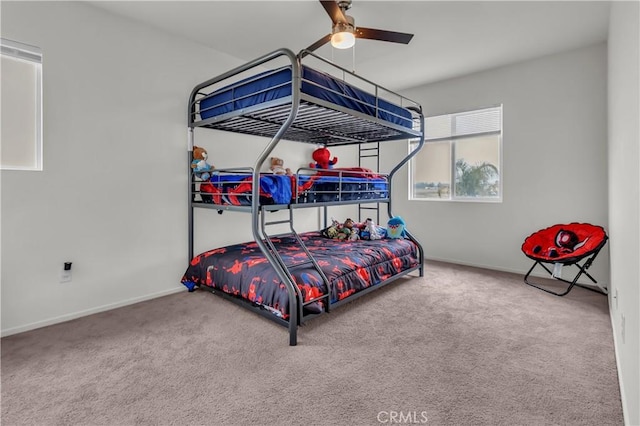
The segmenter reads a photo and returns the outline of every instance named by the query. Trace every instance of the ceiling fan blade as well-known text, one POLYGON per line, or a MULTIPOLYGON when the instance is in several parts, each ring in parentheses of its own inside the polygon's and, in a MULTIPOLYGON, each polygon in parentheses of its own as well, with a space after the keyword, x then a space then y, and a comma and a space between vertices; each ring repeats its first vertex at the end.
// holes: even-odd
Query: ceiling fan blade
POLYGON ((305 49, 309 51, 314 51, 325 44, 331 40, 331 34, 328 34, 305 49))
POLYGON ((320 2, 331 19, 334 24, 339 22, 342 23, 346 23, 347 20, 344 14, 338 5, 335 0, 320 0, 320 2))
POLYGON ((362 27, 357 27, 355 31, 356 37, 366 39, 378 40, 399 43, 408 44, 411 40, 413 38, 413 34, 382 30, 368 28, 362 27))

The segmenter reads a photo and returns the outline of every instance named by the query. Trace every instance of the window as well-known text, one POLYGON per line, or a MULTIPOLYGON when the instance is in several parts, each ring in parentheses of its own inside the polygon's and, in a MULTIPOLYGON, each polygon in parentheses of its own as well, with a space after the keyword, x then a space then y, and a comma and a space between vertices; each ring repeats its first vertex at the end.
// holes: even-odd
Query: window
MULTIPOLYGON (((410 161, 410 199, 415 200, 497 201, 502 201, 502 163, 501 159, 502 131, 502 106, 500 106, 425 118, 425 144, 420 152, 410 161)), ((410 141, 414 146, 417 141, 410 141)))
POLYGON ((5 39, 0 39, 1 99, 0 109, 1 113, 0 154, 0 165, 3 170, 42 170, 42 56, 39 48, 5 39))

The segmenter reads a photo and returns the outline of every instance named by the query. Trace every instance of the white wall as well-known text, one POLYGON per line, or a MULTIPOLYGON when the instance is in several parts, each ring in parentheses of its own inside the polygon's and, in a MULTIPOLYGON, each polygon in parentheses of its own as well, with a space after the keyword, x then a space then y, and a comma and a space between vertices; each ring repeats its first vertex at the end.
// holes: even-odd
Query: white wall
MULTIPOLYGON (((1 265, 1 331, 6 335, 184 289, 179 281, 187 265, 187 202, 186 105, 192 87, 240 63, 228 55, 171 36, 79 2, 2 2, 2 37, 41 47, 43 52, 44 98, 44 172, 1 171, 1 265), (59 283, 60 270, 64 261, 73 262, 71 283, 59 283)), ((219 218, 215 212, 207 211, 206 226, 196 228, 202 249, 251 239, 248 215, 219 218)), ((265 143, 244 141, 215 147, 213 137, 201 141, 210 151, 212 164, 222 168, 226 160, 248 159, 241 165, 251 165, 265 143)), ((291 168, 310 160, 311 145, 278 151, 291 168)))
MULTIPOLYGON (((244 212, 224 211, 220 217, 216 210, 206 209, 195 209, 194 214, 195 221, 194 244, 194 253, 199 253, 212 248, 247 241, 254 239, 251 230, 250 215, 244 212)), ((219 168, 241 167, 252 166, 259 153, 258 147, 262 148, 268 143, 268 139, 206 129, 195 129, 195 144, 206 148, 209 154, 209 162, 219 168)), ((295 174, 298 167, 308 167, 312 159, 312 152, 318 146, 297 142, 281 141, 270 155, 283 158, 285 167, 290 167, 295 174)), ((293 212, 296 230, 300 232, 318 229, 319 214, 318 209, 298 209, 293 212)), ((288 211, 266 212, 268 221, 288 219, 288 211)), ((288 231, 288 226, 282 225, 269 227, 268 232, 275 234, 288 231)), ((264 166, 262 170, 267 171, 268 167, 264 166)))
POLYGON ((611 9, 608 48, 609 75, 608 79, 609 151, 609 212, 612 291, 610 295, 610 303, 624 411, 627 425, 640 425, 640 321, 639 317, 640 305, 640 174, 639 170, 640 158, 640 53, 640 8, 638 2, 614 2, 611 9))
MULTIPOLYGON (((525 273, 532 263, 522 254, 520 247, 525 237, 542 228, 558 223, 573 222, 589 222, 607 227, 606 60, 606 44, 592 46, 407 90, 407 96, 421 103, 427 116, 503 104, 503 203, 420 201, 407 201, 408 173, 399 173, 394 186, 395 194, 394 211, 407 219, 407 226, 423 243, 427 258, 521 273, 525 273)), ((590 271, 599 282, 609 283, 608 252, 606 246, 590 271)), ((397 159, 400 151, 407 149, 405 143, 383 145, 388 159, 397 159)))

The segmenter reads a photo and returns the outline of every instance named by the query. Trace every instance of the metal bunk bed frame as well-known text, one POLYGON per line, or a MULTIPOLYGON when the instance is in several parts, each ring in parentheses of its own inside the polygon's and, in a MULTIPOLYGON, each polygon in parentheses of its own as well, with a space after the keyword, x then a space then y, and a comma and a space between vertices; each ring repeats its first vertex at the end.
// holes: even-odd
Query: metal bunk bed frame
POLYGON ((324 207, 333 204, 354 204, 386 202, 389 217, 393 217, 391 201, 391 185, 393 176, 424 146, 424 118, 421 106, 416 102, 395 93, 357 75, 307 50, 303 50, 296 56, 291 50, 282 48, 272 52, 197 85, 190 94, 188 108, 188 211, 189 262, 194 257, 194 208, 200 207, 217 209, 220 213, 224 210, 236 210, 250 212, 254 240, 288 290, 289 300, 289 320, 282 319, 260 307, 215 289, 207 290, 257 313, 288 328, 290 346, 297 345, 297 328, 305 321, 320 314, 303 314, 304 305, 326 298, 325 312, 370 292, 416 270, 423 276, 424 253, 421 243, 407 230, 407 237, 417 245, 419 260, 418 265, 339 301, 330 303, 330 283, 318 264, 306 247, 293 227, 293 208, 324 207), (328 203, 308 203, 281 205, 260 205, 260 185, 252 184, 251 206, 237 206, 206 204, 195 201, 196 185, 191 167, 194 143, 194 130, 201 127, 269 137, 271 139, 256 160, 253 167, 234 170, 250 171, 253 183, 260 182, 260 171, 275 147, 282 139, 333 146, 406 139, 419 139, 414 149, 394 167, 388 176, 388 199, 382 200, 378 199, 328 203), (415 113, 412 129, 381 120, 374 116, 363 114, 313 97, 301 92, 302 72, 302 58, 311 56, 341 71, 345 75, 350 75, 375 87, 376 111, 381 90, 396 96, 403 101, 409 101, 413 106, 404 106, 415 113), (208 96, 201 90, 284 56, 290 63, 292 73, 291 84, 291 95, 268 103, 235 111, 207 119, 196 120, 199 114, 198 105, 203 96, 208 96), (271 240, 275 235, 269 235, 266 231, 266 226, 288 223, 291 232, 286 235, 293 235, 308 257, 306 264, 314 267, 326 285, 327 294, 304 303, 301 292, 294 282, 290 265, 285 264, 271 240), (327 122, 341 121, 348 132, 321 131, 313 116, 322 110, 322 121, 327 122), (270 222, 265 221, 264 211, 289 209, 289 219, 270 222), (361 131, 364 123, 366 132, 361 131))

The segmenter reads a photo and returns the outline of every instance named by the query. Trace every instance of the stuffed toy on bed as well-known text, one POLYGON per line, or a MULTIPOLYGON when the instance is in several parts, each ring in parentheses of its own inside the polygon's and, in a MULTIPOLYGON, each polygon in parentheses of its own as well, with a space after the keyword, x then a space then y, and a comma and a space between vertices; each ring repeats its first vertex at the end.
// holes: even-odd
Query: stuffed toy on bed
POLYGON ((310 168, 325 169, 330 169, 338 162, 338 158, 334 156, 332 160, 330 152, 327 148, 322 147, 317 149, 313 152, 312 157, 315 163, 310 163, 309 166, 310 168))
POLYGON ((357 225, 351 218, 347 218, 343 225, 342 231, 345 235, 345 239, 351 241, 355 241, 360 239, 359 233, 359 229, 357 225))
POLYGON ((270 160, 271 166, 270 164, 270 169, 274 174, 279 175, 287 175, 291 176, 292 174, 291 169, 287 168, 284 168, 284 160, 280 158, 276 157, 271 157, 270 160))
POLYGON ((204 181, 208 181, 211 176, 211 172, 216 168, 207 162, 208 156, 207 150, 201 147, 195 146, 193 148, 193 158, 191 166, 196 177, 204 181))
POLYGON ((353 232, 353 222, 351 218, 347 218, 344 223, 337 225, 336 230, 337 231, 333 239, 342 240, 350 240, 353 232))
POLYGON ((371 218, 367 218, 364 223, 364 227, 360 233, 361 238, 367 240, 378 240, 384 238, 386 232, 384 228, 377 226, 371 218))
POLYGON ((395 239, 404 238, 406 235, 405 227, 406 225, 404 221, 401 217, 397 216, 390 219, 387 224, 386 237, 388 238, 395 239))
POLYGON ((325 229, 320 232, 324 237, 337 240, 348 241, 354 241, 360 239, 359 234, 359 229, 356 223, 351 219, 347 218, 344 223, 340 223, 336 220, 332 218, 332 225, 325 229))
POLYGON ((332 223, 333 224, 321 231, 322 236, 332 239, 336 238, 338 234, 338 229, 341 225, 337 220, 333 219, 332 218, 332 223))

